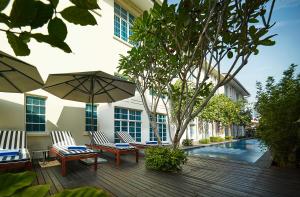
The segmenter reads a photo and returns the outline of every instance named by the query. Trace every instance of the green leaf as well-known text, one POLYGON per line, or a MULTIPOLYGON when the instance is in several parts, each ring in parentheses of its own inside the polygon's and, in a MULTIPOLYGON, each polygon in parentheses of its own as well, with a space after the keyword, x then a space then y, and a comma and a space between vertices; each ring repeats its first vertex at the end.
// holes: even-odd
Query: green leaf
POLYGON ((14 51, 14 53, 18 56, 25 56, 30 54, 30 49, 29 49, 27 44, 20 38, 15 35, 14 33, 8 32, 7 33, 7 38, 10 45, 14 51))
POLYGON ((40 27, 41 27, 49 21, 52 17, 53 13, 53 9, 51 5, 52 4, 45 4, 40 1, 36 1, 35 3, 36 9, 37 10, 35 18, 33 20, 30 25, 31 25, 31 28, 34 29, 40 27))
POLYGON ((38 41, 39 42, 43 42, 49 44, 54 47, 56 47, 62 50, 67 53, 71 53, 72 52, 69 46, 63 41, 59 40, 56 38, 52 36, 46 35, 39 33, 35 33, 37 34, 31 34, 31 38, 32 37, 38 41))
POLYGON ((50 21, 48 25, 48 32, 50 36, 53 36, 62 41, 64 41, 67 35, 67 28, 64 22, 60 19, 56 17, 57 18, 55 18, 51 20, 50 21))
POLYGON ((19 37, 24 43, 28 43, 30 40, 30 35, 32 35, 28 32, 22 32, 19 36, 19 37))
POLYGON ((10 26, 9 17, 6 15, 2 13, 0 13, 0 23, 3 23, 7 25, 8 26, 10 26))
POLYGON ((228 51, 227 56, 230 60, 233 56, 233 52, 232 51, 228 51))
POLYGON ((28 196, 43 197, 47 195, 49 190, 50 190, 50 185, 38 185, 29 187, 26 188, 16 192, 13 196, 14 197, 24 197, 28 196))
POLYGON ((50 0, 51 5, 55 8, 57 7, 59 0, 50 0))
POLYGON ((12 6, 11 12, 10 13, 10 17, 12 24, 13 27, 26 26, 30 25, 36 15, 36 11, 35 0, 15 0, 12 6))
POLYGON ((26 172, 18 173, 9 173, 1 174, 0 177, 0 196, 4 197, 9 196, 10 196, 16 192, 18 190, 28 186, 32 183, 35 177, 35 173, 27 171, 26 172))
POLYGON ((258 23, 259 21, 259 20, 255 18, 251 18, 250 20, 249 18, 249 23, 258 23))
POLYGON ((72 189, 68 190, 64 190, 64 191, 54 195, 53 197, 106 197, 111 196, 104 191, 96 188, 90 187, 82 187, 80 188, 72 189))
POLYGON ((271 46, 275 45, 276 42, 271 40, 265 39, 260 41, 259 40, 259 44, 266 46, 271 46))
POLYGON ((100 8, 97 3, 97 0, 70 0, 71 2, 80 8, 89 9, 100 9, 100 8))
POLYGON ((65 9, 61 12, 61 14, 65 20, 66 18, 66 20, 71 23, 78 24, 83 26, 88 25, 96 25, 97 23, 95 18, 94 17, 88 10, 76 7, 77 6, 72 6, 65 9))
POLYGON ((8 5, 10 0, 0 0, 0 11, 4 10, 7 6, 8 5))

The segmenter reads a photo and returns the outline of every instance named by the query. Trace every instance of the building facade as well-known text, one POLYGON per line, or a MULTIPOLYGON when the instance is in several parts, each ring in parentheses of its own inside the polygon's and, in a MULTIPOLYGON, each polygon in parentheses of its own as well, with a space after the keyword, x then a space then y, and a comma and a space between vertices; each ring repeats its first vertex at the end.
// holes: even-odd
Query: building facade
MULTIPOLYGON (((202 139, 208 138, 212 136, 218 136, 222 137, 229 136, 237 137, 246 135, 245 134, 245 130, 244 126, 240 125, 237 125, 233 124, 228 127, 225 128, 218 133, 217 131, 217 127, 215 123, 210 123, 203 121, 199 118, 195 118, 189 125, 185 134, 181 140, 186 139, 193 139, 193 141, 198 141, 202 139)), ((236 102, 241 99, 245 99, 250 96, 250 94, 246 89, 238 80, 235 78, 225 85, 221 87, 217 90, 216 94, 223 94, 229 98, 236 102)), ((213 76, 211 80, 214 80, 213 76)))
MULTIPOLYGON (((86 132, 93 127, 104 132, 111 141, 119 142, 114 132, 123 131, 128 131, 137 141, 142 142, 156 139, 150 127, 150 124, 139 95, 137 91, 134 97, 113 103, 100 103, 93 106, 89 104, 63 100, 52 95, 40 89, 23 94, 7 93, 0 93, 0 128, 12 130, 26 130, 28 138, 28 148, 31 150, 45 149, 51 146, 51 141, 48 133, 53 130, 66 130, 71 131, 78 144, 85 144, 91 142, 86 132), (94 125, 91 125, 92 107, 94 107, 94 125)), ((66 40, 74 53, 67 54, 59 50, 37 42, 32 41, 30 56, 21 58, 22 60, 31 64, 37 67, 45 82, 48 75, 56 73, 81 72, 99 70, 112 74, 116 73, 119 62, 120 54, 125 55, 132 46, 128 39, 131 34, 131 28, 133 20, 140 15, 145 10, 149 10, 153 5, 153 0, 103 0, 98 2, 101 8, 101 17, 97 18, 98 25, 83 27, 68 24, 68 36, 66 40)), ((158 107, 157 123, 158 122, 159 133, 164 141, 170 141, 169 131, 167 131, 166 114, 165 107, 161 103, 158 107)), ((13 54, 13 52, 8 43, 5 35, 0 35, 0 42, 1 43, 0 50, 13 54)), ((197 124, 189 128, 191 135, 198 136, 198 131, 197 124)), ((149 92, 149 101, 150 103, 151 97, 149 92)), ((69 4, 65 0, 64 4, 69 4)))

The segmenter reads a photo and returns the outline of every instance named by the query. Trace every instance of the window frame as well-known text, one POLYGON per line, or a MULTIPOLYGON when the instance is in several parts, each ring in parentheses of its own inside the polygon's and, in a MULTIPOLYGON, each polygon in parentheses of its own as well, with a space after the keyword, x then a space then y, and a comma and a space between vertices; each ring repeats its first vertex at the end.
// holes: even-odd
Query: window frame
POLYGON ((115 106, 114 109, 114 142, 119 142, 118 136, 116 134, 116 128, 119 127, 120 129, 120 131, 125 131, 121 128, 123 127, 127 127, 126 133, 127 131, 131 137, 137 142, 141 142, 142 138, 142 110, 115 106), (131 135, 132 131, 130 131, 131 126, 130 123, 134 123, 134 136, 131 135), (122 110, 127 110, 127 118, 123 118, 124 113, 122 113, 122 110), (121 110, 120 113, 116 113, 116 109, 120 109, 121 110), (116 114, 118 114, 121 116, 120 118, 116 118, 116 114), (134 116, 135 118, 134 120, 129 118, 131 117, 129 116, 134 116), (139 111, 140 115, 135 114, 139 111), (116 125, 116 122, 119 122, 119 125, 116 125), (126 122, 126 125, 123 126, 123 123, 126 122), (140 127, 137 126, 137 123, 139 123, 140 127), (137 117, 140 116, 139 120, 138 121, 137 117), (134 112, 134 115, 131 114, 131 112, 134 112), (140 129, 138 132, 138 128, 140 129), (139 134, 139 136, 136 135, 139 134))
MULTIPOLYGON (((164 125, 162 132, 161 139, 162 142, 168 142, 168 135, 167 128, 168 130, 167 123, 167 116, 166 114, 158 113, 156 114, 157 118, 156 116, 156 122, 158 129, 159 135, 160 133, 160 125, 164 125), (164 122, 159 122, 159 116, 164 116, 164 122), (165 130, 165 135, 163 135, 164 133, 164 128, 165 130), (164 139, 165 136, 165 141, 164 139)), ((157 141, 154 131, 152 131, 151 122, 149 122, 149 140, 152 141, 157 141), (153 134, 153 136, 150 135, 153 134)))
POLYGON ((114 15, 113 22, 114 20, 113 32, 114 38, 115 36, 118 40, 122 41, 131 46, 133 45, 133 41, 132 43, 129 38, 132 33, 132 29, 133 23, 136 17, 136 16, 126 9, 121 5, 118 3, 114 1, 114 15), (126 23, 126 40, 122 35, 122 22, 126 23), (117 29, 116 22, 116 17, 118 17, 118 23, 119 27, 117 29), (116 6, 118 6, 120 10, 119 13, 116 10, 116 6), (124 12, 126 12, 126 20, 124 17, 124 12), (119 31, 116 36, 116 29, 120 30, 119 31))
MULTIPOLYGON (((87 105, 93 105, 90 103, 86 103, 85 106, 85 119, 84 117, 85 131, 87 132, 92 130, 87 130, 87 110, 87 105)), ((97 131, 98 129, 98 104, 95 104, 94 102, 94 107, 96 107, 96 111, 94 111, 96 114, 96 118, 94 116, 93 119, 96 119, 96 125, 95 124, 93 121, 94 125, 95 126, 96 126, 96 130, 93 131, 97 131)), ((90 123, 90 127, 92 128, 92 126, 90 123)), ((92 117, 88 117, 90 120, 91 118, 92 117)))
MULTIPOLYGON (((47 133, 47 117, 46 119, 47 111, 47 107, 46 102, 48 98, 49 97, 39 95, 31 94, 26 93, 25 95, 24 93, 24 130, 29 133, 28 134, 32 135, 39 134, 37 135, 41 134, 43 135, 47 133), (28 131, 27 128, 27 97, 35 97, 40 99, 44 99, 44 109, 45 107, 44 116, 44 130, 40 130, 40 129, 37 131, 31 130, 33 131, 28 131)), ((36 114, 39 115, 43 115, 41 114, 36 114)), ((30 123, 33 124, 37 124, 35 123, 30 123)), ((38 105, 39 107, 41 106, 39 105, 38 105)), ((29 122, 28 124, 30 124, 29 122)))

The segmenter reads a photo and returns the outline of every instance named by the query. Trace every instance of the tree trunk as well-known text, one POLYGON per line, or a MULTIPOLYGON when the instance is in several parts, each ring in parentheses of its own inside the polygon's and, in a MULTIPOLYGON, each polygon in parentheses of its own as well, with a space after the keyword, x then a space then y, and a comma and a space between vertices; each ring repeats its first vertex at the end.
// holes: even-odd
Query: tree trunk
POLYGON ((176 130, 173 141, 173 149, 179 148, 178 147, 180 142, 179 135, 179 130, 180 132, 179 128, 176 128, 176 130))
POLYGON ((159 135, 157 124, 156 119, 155 117, 155 120, 151 120, 150 123, 153 131, 157 139, 158 145, 161 145, 162 144, 161 139, 159 135))

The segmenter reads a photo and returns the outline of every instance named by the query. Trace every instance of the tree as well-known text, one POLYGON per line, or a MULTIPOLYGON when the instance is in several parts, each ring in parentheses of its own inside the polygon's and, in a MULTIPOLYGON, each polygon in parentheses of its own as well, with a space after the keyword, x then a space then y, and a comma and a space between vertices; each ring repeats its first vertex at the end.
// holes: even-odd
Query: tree
POLYGON ((47 43, 53 47, 57 47, 67 53, 72 53, 71 49, 65 41, 68 32, 67 27, 64 21, 78 25, 86 26, 87 25, 96 25, 97 23, 95 17, 90 13, 92 12, 99 15, 95 10, 100 9, 97 3, 97 0, 70 0, 72 5, 61 10, 58 9, 59 0, 49 0, 45 1, 39 0, 0 0, 0 31, 5 32, 10 45, 14 52, 18 56, 26 56, 30 54, 30 50, 28 44, 32 38, 39 42, 47 43), (40 29, 47 26, 48 34, 42 34, 40 29), (5 14, 8 10, 10 2, 12 3, 11 9, 9 15, 5 14))
MULTIPOLYGON (((179 91, 176 90, 178 106, 175 111, 175 120, 176 130, 173 140, 174 148, 176 148, 190 121, 194 119, 205 107, 218 88, 229 82, 247 63, 250 56, 257 53, 260 45, 270 46, 276 43, 270 39, 275 35, 270 35, 269 31, 272 27, 271 18, 275 0, 253 0, 249 1, 237 0, 183 0, 177 5, 168 5, 166 0, 162 5, 154 3, 154 7, 148 12, 144 12, 142 16, 136 19, 133 28, 131 39, 136 44, 129 52, 127 57, 123 56, 120 63, 119 69, 135 81, 147 112, 149 116, 156 111, 157 104, 151 110, 144 98, 146 89, 152 87, 157 93, 155 103, 159 102, 163 93, 167 92, 169 96, 175 94, 174 81, 181 80, 179 91), (223 66, 222 61, 227 58, 232 60, 230 65, 223 66), (189 95, 191 81, 193 85, 193 94, 189 95), (224 77, 221 73, 221 69, 224 73, 225 68, 229 68, 224 77), (196 105, 200 97, 203 101, 201 105, 196 105), (207 90, 213 82, 213 87, 209 92, 207 90), (271 3, 269 13, 266 9, 271 3)), ((174 101, 170 100, 172 111, 174 101)))
POLYGON ((215 122, 217 126, 217 130, 219 134, 222 125, 226 127, 231 125, 232 124, 239 124, 240 116, 240 111, 241 109, 239 103, 235 103, 234 101, 222 94, 218 95, 213 96, 204 109, 198 116, 199 118, 208 122, 214 123, 215 122))
POLYGON ((268 77, 264 88, 260 82, 257 83, 257 98, 256 109, 260 116, 259 125, 257 129, 258 135, 261 139, 270 149, 274 160, 276 162, 281 166, 286 166, 291 164, 295 165, 296 161, 300 162, 300 127, 297 123, 300 117, 300 72, 296 77, 295 70, 297 66, 293 64, 285 71, 284 71, 282 79, 276 84, 273 77, 268 77))

